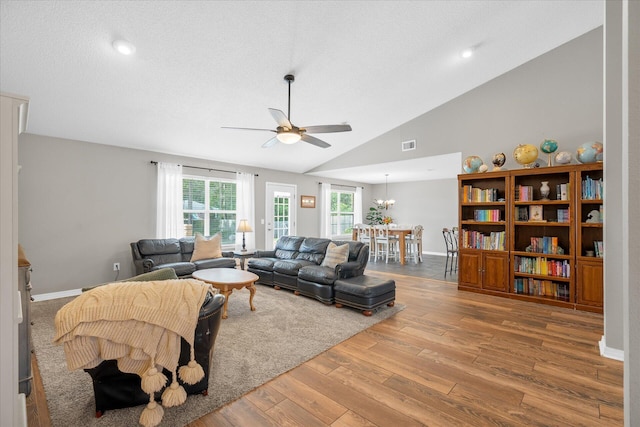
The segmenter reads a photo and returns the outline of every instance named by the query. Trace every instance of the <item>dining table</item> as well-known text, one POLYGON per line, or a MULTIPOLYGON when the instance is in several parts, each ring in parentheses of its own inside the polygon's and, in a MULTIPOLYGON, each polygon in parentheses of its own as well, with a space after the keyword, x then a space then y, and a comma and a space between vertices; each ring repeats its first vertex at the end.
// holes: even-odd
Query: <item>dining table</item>
MULTIPOLYGON (((413 231, 413 227, 388 227, 389 235, 393 235, 398 237, 399 244, 400 260, 401 265, 406 265, 406 236, 411 235, 413 231)), ((358 234, 359 230, 356 228, 354 228, 352 234, 352 240, 359 240, 358 234)))

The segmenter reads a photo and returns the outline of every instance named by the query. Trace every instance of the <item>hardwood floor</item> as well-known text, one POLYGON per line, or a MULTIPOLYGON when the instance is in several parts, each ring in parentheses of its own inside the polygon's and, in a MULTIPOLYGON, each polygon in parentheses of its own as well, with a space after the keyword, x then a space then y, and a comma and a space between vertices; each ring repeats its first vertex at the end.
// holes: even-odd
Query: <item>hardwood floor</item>
MULTIPOLYGON (((599 355, 598 344, 603 332, 603 319, 601 315, 459 291, 454 283, 399 274, 393 267, 373 265, 366 274, 397 280, 397 302, 406 305, 406 309, 263 385, 239 399, 191 423, 188 427, 235 426, 461 426, 501 425, 506 426, 608 426, 623 425, 623 364, 599 355)), ((49 426, 47 407, 40 407, 44 395, 36 380, 35 390, 29 398, 39 402, 29 404, 29 427, 49 426)), ((443 269, 433 268, 434 274, 442 275, 443 269)))

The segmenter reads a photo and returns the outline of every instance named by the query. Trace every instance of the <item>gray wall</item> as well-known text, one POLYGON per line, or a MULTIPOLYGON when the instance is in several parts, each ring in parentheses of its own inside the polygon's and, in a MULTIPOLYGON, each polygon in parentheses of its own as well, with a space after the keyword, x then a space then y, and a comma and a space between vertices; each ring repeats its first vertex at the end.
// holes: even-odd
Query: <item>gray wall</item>
MULTIPOLYGON (((129 243, 139 239, 155 237, 156 167, 150 164, 151 160, 237 171, 251 172, 259 174, 255 181, 256 203, 256 247, 264 247, 265 231, 259 220, 265 217, 265 185, 267 181, 297 185, 298 195, 318 195, 318 178, 299 174, 244 167, 144 151, 29 134, 22 134, 19 141, 19 163, 22 167, 19 177, 19 232, 20 240, 33 267, 33 295, 77 289, 88 285, 106 282, 114 279, 113 262, 121 262, 120 279, 134 275, 129 243)), ((297 235, 319 236, 318 209, 298 209, 297 222, 297 235)), ((185 173, 216 176, 206 171, 186 169, 185 173)), ((364 196, 367 200, 372 198, 369 187, 364 185, 364 196)), ((332 180, 336 184, 363 185, 346 181, 332 180)), ((229 178, 234 175, 218 173, 218 175, 229 178)))

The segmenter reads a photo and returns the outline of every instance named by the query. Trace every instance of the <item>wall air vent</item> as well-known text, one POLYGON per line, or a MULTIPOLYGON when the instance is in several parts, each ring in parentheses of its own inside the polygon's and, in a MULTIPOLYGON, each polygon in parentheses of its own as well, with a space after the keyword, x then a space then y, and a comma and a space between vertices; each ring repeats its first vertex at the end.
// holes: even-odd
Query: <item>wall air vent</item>
POLYGON ((410 140, 408 141, 404 141, 401 143, 402 147, 402 151, 406 151, 415 150, 416 148, 416 140, 410 140))

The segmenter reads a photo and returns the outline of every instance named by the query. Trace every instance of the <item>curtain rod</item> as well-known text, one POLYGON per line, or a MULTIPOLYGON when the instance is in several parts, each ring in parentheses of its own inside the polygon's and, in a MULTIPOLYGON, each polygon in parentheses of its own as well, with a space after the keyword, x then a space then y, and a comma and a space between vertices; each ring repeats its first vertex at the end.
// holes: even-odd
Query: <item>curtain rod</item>
MULTIPOLYGON (((338 186, 350 188, 366 188, 363 186, 355 186, 351 185, 339 184, 331 183, 329 182, 330 185, 334 186, 338 186)), ((323 184, 323 182, 318 182, 318 184, 323 184)))
MULTIPOLYGON (((237 173, 236 171, 232 171, 220 169, 211 168, 194 166, 184 165, 182 165, 182 167, 195 169, 206 170, 210 172, 213 171, 229 173, 237 173)), ((159 163, 156 161, 151 160, 153 161, 150 161, 150 164, 156 165, 159 163)), ((258 174, 254 174, 255 177, 259 176, 258 174)))

